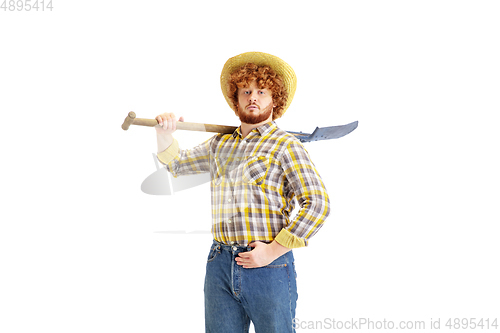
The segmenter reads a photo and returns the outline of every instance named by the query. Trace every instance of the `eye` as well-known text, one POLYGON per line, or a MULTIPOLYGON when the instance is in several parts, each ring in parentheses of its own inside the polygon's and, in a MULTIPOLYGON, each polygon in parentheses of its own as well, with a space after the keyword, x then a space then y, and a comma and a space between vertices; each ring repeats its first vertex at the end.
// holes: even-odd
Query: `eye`
POLYGON ((260 96, 261 95, 264 95, 266 93, 263 91, 259 91, 260 96))

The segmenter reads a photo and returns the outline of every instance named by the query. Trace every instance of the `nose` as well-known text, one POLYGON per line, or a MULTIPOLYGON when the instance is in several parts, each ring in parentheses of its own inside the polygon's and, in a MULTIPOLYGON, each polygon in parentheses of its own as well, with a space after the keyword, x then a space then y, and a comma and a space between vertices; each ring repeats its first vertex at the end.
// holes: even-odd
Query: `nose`
POLYGON ((257 93, 258 92, 254 91, 250 94, 249 99, 251 101, 256 101, 257 99, 257 93))

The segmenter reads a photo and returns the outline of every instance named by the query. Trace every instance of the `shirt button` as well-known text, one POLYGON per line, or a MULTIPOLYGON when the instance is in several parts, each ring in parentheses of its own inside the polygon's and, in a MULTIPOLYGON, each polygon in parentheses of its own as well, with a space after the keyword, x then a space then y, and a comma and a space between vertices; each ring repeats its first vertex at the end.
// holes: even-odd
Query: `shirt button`
POLYGON ((228 202, 231 202, 233 200, 229 199, 228 198, 228 202))
POLYGON ((231 223, 232 222, 230 218, 228 221, 227 219, 227 223, 231 223))

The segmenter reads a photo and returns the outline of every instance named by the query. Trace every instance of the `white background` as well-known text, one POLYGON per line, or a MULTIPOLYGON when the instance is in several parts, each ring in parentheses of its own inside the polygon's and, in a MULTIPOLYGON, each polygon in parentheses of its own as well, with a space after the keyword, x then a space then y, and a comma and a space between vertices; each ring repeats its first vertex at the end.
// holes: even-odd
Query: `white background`
MULTIPOLYGON (((219 83, 220 71, 227 58, 249 50, 275 54, 289 63, 298 75, 298 89, 292 105, 278 124, 282 129, 310 132, 317 126, 341 125, 358 119, 360 128, 342 139, 306 144, 332 198, 332 214, 307 248, 295 250, 299 292, 297 316, 301 321, 320 321, 324 318, 425 321, 440 319, 443 331, 446 318, 492 318, 499 315, 499 192, 498 123, 500 76, 500 11, 498 1, 55 1, 52 11, 0 11, 1 209, 0 250, 0 332, 204 332, 203 282, 206 258, 210 244, 210 202, 208 185, 169 196, 154 196, 141 193, 140 183, 155 170, 152 153, 157 151, 155 134, 152 128, 133 126, 126 132, 119 127, 129 111, 135 111, 138 117, 151 118, 166 111, 185 116, 186 121, 233 125, 239 123, 221 95, 219 83)), ((186 149, 208 138, 211 134, 178 132, 176 137, 186 149)))

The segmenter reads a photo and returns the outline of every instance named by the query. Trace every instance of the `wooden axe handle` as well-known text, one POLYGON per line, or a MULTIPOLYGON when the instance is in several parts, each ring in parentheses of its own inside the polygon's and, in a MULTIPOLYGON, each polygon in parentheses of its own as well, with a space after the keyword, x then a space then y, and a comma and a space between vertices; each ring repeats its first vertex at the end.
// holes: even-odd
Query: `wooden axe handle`
MULTIPOLYGON (((208 132, 220 133, 225 134, 230 134, 234 132, 237 127, 232 126, 218 125, 198 123, 184 122, 177 122, 176 127, 177 129, 186 130, 208 132)), ((122 125, 122 130, 127 130, 132 125, 136 125, 153 127, 157 125, 158 123, 156 119, 152 119, 136 118, 135 113, 131 111, 125 119, 122 125)))

